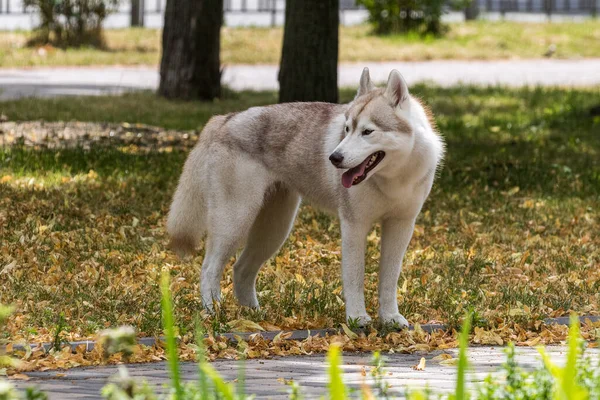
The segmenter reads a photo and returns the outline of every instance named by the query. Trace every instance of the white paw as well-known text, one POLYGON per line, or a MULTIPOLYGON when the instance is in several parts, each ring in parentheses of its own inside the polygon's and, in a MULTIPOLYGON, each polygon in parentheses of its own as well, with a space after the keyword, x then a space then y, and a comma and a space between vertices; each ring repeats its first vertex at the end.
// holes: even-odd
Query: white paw
POLYGON ((405 317, 398 313, 394 313, 396 314, 380 315, 380 321, 384 323, 389 324, 399 325, 400 328, 408 328, 409 324, 405 317))
POLYGON ((347 322, 349 326, 365 327, 366 326, 370 324, 372 320, 370 316, 368 315, 359 315, 355 316, 347 316, 347 322))

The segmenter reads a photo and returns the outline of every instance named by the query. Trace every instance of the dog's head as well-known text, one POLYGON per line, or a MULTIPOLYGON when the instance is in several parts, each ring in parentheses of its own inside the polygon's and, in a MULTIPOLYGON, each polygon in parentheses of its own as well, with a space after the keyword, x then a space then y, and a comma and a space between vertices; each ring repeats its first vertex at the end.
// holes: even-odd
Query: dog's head
POLYGON ((392 163, 396 166, 402 165, 406 161, 413 150, 415 139, 414 135, 415 127, 421 121, 415 120, 414 108, 420 106, 410 96, 406 82, 400 73, 396 70, 391 70, 386 88, 375 88, 370 79, 369 71, 365 67, 360 80, 360 86, 356 97, 350 105, 345 115, 344 138, 329 157, 332 164, 338 168, 347 169, 342 176, 342 183, 344 187, 349 188, 360 183, 392 163))

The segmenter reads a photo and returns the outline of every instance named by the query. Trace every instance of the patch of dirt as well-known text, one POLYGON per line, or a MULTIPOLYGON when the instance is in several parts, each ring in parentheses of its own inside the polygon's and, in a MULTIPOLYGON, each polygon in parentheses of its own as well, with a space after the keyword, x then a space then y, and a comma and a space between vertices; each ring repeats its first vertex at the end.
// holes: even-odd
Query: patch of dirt
POLYGON ((94 146, 135 146, 141 150, 152 151, 169 151, 175 149, 191 149, 197 141, 199 132, 195 131, 184 132, 171 130, 140 124, 127 124, 76 122, 48 122, 40 121, 14 122, 0 122, 0 146, 24 146, 41 149, 83 148, 88 149, 94 146))

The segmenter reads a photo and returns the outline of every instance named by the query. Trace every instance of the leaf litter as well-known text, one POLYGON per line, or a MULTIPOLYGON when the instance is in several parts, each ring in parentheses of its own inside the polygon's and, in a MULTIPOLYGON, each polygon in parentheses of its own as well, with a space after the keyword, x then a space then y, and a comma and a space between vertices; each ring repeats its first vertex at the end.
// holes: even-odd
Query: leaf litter
MULTIPOLYGON (((92 338, 103 329, 132 325, 140 337, 161 335, 158 278, 162 269, 170 270, 177 322, 180 329, 182 359, 195 358, 193 334, 195 321, 214 336, 205 340, 209 359, 321 353, 332 343, 340 343, 345 351, 372 351, 413 352, 449 349, 457 346, 456 331, 466 310, 474 309, 473 343, 483 345, 515 344, 529 346, 563 343, 569 330, 564 326, 543 324, 544 318, 570 314, 598 315, 600 301, 599 168, 594 122, 573 118, 562 111, 562 91, 546 91, 541 99, 536 91, 502 91, 492 88, 428 93, 452 152, 419 219, 405 261, 398 289, 399 308, 413 324, 444 323, 450 329, 429 334, 420 330, 397 333, 376 325, 365 333, 356 333, 342 327, 342 334, 298 340, 285 340, 286 332, 269 341, 257 336, 236 344, 215 336, 230 329, 278 331, 340 326, 344 316, 340 277, 340 240, 337 220, 302 205, 292 234, 277 256, 263 267, 256 285, 262 310, 238 308, 234 298, 230 265, 222 279, 223 302, 215 317, 201 311, 198 275, 204 252, 190 261, 181 261, 165 249, 164 218, 186 152, 194 144, 197 132, 177 132, 142 126, 81 123, 1 123, 3 146, 0 151, 0 303, 13 305, 16 311, 7 323, 5 341, 10 344, 50 342, 55 339, 58 316, 63 312, 66 326, 58 335, 63 342, 92 338), (90 142, 79 148, 67 131, 90 142), (547 151, 543 156, 529 150, 531 143, 547 151), (492 137, 484 125, 489 123, 499 127, 492 137), (579 140, 577 148, 568 146, 575 134, 579 140), (509 128, 502 118, 520 122, 509 128), (491 141, 497 149, 492 153, 488 149, 491 141), (461 131, 452 131, 460 120, 461 131), (478 135, 485 129, 485 140, 478 135), (469 141, 464 149, 457 145, 469 141), (455 115, 452 106, 462 111, 455 115)), ((45 351, 36 345, 18 354, 24 360, 18 371, 92 365, 103 362, 100 350, 68 349, 45 351)), ((365 284, 368 312, 375 314, 380 229, 377 225, 368 237, 365 284)), ((160 344, 150 347, 135 345, 130 362, 164 360, 164 347, 160 344)), ((600 322, 587 321, 581 330, 592 346, 600 337, 600 322)), ((587 93, 571 91, 571 107, 585 108, 590 101, 587 93)), ((123 356, 114 355, 107 362, 123 362, 123 356)))

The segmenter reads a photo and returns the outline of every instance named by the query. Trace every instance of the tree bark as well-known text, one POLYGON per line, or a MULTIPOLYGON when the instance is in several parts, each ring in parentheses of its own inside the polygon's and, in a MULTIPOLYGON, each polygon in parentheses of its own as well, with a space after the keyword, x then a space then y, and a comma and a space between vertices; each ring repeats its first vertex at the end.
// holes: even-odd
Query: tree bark
POLYGON ((195 99, 210 100, 220 96, 221 92, 220 47, 220 34, 223 18, 223 0, 167 0, 162 42, 163 50, 160 71, 161 78, 158 93, 167 98, 189 100, 195 99))
POLYGON ((130 25, 133 27, 143 27, 144 25, 145 8, 145 4, 144 0, 131 0, 131 21, 130 25))
POLYGON ((465 15, 465 20, 476 20, 479 15, 479 5, 478 0, 471 0, 471 1, 464 11, 465 15))
POLYGON ((338 54, 339 0, 286 0, 284 37, 279 77, 280 89, 279 102, 306 101, 338 102, 337 76, 338 54))

